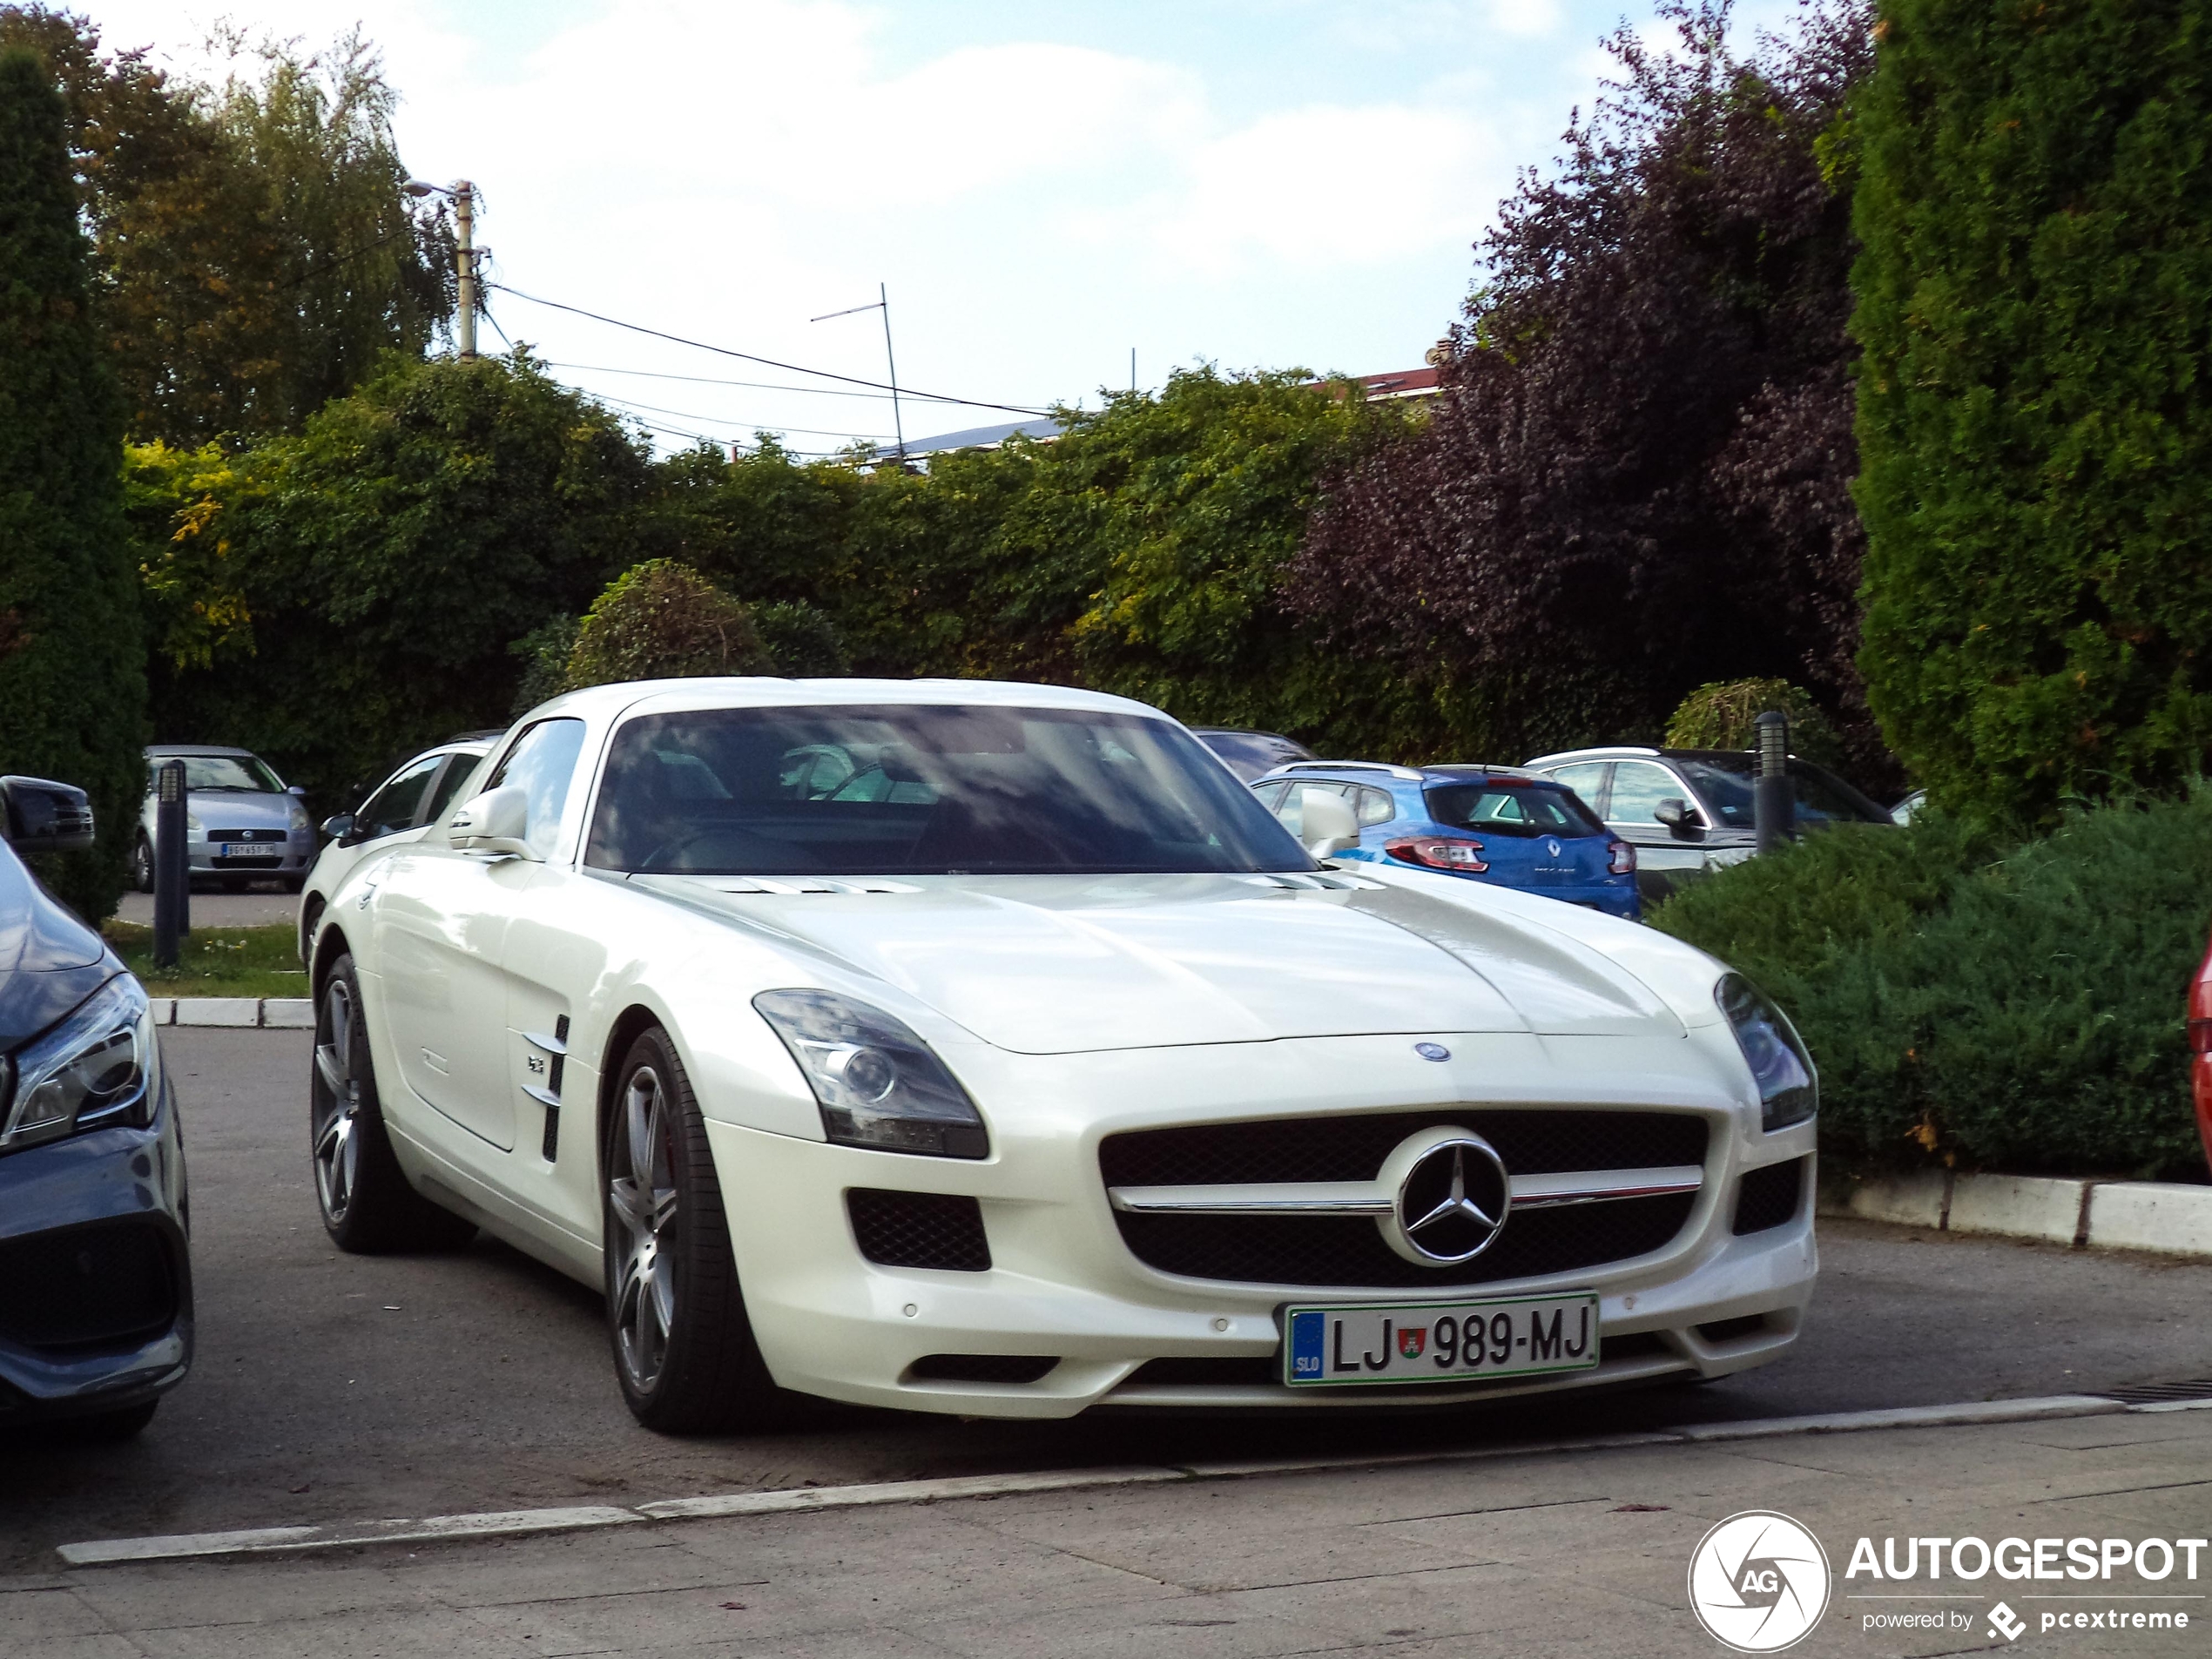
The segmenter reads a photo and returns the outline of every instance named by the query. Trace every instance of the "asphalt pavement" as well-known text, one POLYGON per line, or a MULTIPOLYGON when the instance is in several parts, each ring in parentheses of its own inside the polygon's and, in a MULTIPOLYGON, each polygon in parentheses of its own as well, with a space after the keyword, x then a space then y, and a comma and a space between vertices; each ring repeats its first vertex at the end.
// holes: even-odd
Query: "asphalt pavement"
POLYGON ((183 1103, 192 1180, 199 1343, 196 1370, 138 1441, 118 1447, 84 1447, 51 1432, 0 1434, 0 1574, 43 1568, 57 1543, 100 1538, 583 1503, 635 1503, 700 1494, 1171 1460, 1451 1450, 1590 1430, 2060 1393, 2212 1376, 2212 1265, 1951 1237, 1858 1223, 1824 1223, 1822 1282, 1804 1338, 1791 1359, 1710 1386, 1433 1416, 1232 1420, 1136 1416, 1012 1424, 830 1407, 801 1429, 753 1438, 673 1440, 637 1427, 614 1386, 598 1298, 512 1250, 485 1239, 451 1257, 350 1258, 331 1247, 317 1220, 307 1163, 305 1032, 176 1028, 162 1034, 183 1103))
MULTIPOLYGON (((300 896, 282 891, 273 882, 242 892, 195 891, 190 897, 191 921, 199 927, 233 927, 294 924, 299 914, 300 896)), ((150 927, 154 921, 152 895, 132 893, 123 895, 116 913, 120 921, 150 927)))

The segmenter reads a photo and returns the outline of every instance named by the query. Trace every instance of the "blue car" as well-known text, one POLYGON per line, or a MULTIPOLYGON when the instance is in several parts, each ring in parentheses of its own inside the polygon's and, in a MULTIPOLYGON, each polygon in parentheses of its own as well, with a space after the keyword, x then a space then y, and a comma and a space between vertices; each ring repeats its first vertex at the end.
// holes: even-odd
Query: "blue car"
POLYGON ((1359 826, 1359 845, 1334 854, 1338 859, 1398 862, 1581 905, 1624 919, 1641 921, 1635 849, 1611 833, 1571 789, 1519 768, 1472 765, 1432 765, 1420 769, 1366 762, 1312 761, 1278 767, 1250 786, 1266 806, 1300 840, 1305 800, 1318 790, 1349 805, 1359 826))

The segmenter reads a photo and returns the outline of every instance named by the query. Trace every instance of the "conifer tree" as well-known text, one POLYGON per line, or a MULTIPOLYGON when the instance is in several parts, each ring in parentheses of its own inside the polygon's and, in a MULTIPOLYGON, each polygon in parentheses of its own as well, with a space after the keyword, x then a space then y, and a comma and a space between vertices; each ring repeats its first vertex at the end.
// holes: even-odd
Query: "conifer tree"
POLYGON ((24 50, 0 52, 0 771, 52 777, 83 786, 91 794, 100 834, 97 850, 57 859, 44 873, 57 893, 91 918, 106 914, 124 887, 124 866, 142 798, 145 685, 138 585, 120 511, 121 415, 88 307, 88 247, 80 226, 62 100, 44 61, 24 50))

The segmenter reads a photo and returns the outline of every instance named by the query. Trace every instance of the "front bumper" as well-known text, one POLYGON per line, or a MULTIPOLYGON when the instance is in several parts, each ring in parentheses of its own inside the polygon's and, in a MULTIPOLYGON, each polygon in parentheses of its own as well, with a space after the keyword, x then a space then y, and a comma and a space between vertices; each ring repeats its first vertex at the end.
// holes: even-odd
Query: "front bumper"
POLYGON ((1686 1223, 1665 1248, 1593 1269, 1457 1287, 1346 1289, 1188 1279, 1147 1267, 1123 1242, 1099 1175, 1098 1141, 1116 1129, 1362 1109, 1401 1110, 1433 1104, 1437 1082, 1398 1062, 1404 1039, 1345 1039, 1062 1057, 961 1057, 963 1075, 988 1064, 1032 1100, 1069 1096, 1062 1121, 1045 1110, 1027 1134, 995 1122, 993 1157, 973 1163, 850 1149, 709 1121, 752 1327, 778 1383, 800 1392, 867 1405, 994 1417, 1063 1418, 1094 1406, 1354 1408, 1449 1404, 1666 1377, 1717 1377, 1778 1359, 1795 1341, 1817 1269, 1811 1217, 1812 1125, 1764 1136, 1697 1077, 1692 1043, 1622 1038, 1555 1040, 1447 1035, 1467 1106, 1589 1103, 1591 1082, 1543 1051, 1609 1042, 1622 1063, 1672 1059, 1676 1075, 1625 1074, 1646 1105, 1699 1106, 1712 1120, 1704 1183, 1686 1223), (1598 1291, 1602 1361, 1595 1370, 1485 1383, 1308 1391, 1281 1385, 1279 1311, 1285 1303, 1468 1301, 1553 1288, 1598 1291), (853 1188, 956 1194, 979 1200, 992 1264, 980 1272, 882 1267, 863 1258, 847 1213, 853 1188), (1795 1217, 1753 1234, 1733 1233, 1737 1184, 1747 1170, 1796 1159, 1804 1175, 1795 1217), (952 1381, 914 1374, 917 1360, 939 1356, 1044 1356, 1058 1362, 1031 1382, 952 1381), (1085 1113, 1083 1096, 1149 1105, 1085 1113), (1151 1360, 1227 1362, 1150 1368, 1151 1360), (1070 1089, 1070 1059, 1089 1075, 1070 1089))
POLYGON ((175 1101, 165 1065, 158 1074, 157 1112, 148 1127, 105 1129, 0 1157, 0 1426, 125 1409, 156 1397, 184 1379, 193 1349, 193 1305, 188 1244, 187 1183, 175 1101), (84 1283, 58 1285, 55 1278, 75 1272, 86 1274, 84 1283))

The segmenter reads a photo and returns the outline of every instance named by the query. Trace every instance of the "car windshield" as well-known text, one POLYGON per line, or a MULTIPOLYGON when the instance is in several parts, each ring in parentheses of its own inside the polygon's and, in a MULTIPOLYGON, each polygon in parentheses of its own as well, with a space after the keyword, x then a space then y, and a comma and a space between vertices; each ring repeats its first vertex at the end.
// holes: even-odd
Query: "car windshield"
POLYGON ((1489 783, 1431 786, 1425 792, 1431 817, 1440 824, 1506 836, 1531 838, 1541 835, 1576 837, 1604 834, 1604 829, 1565 788, 1532 784, 1489 783))
POLYGON ((720 709, 640 716, 618 728, 609 754, 584 859, 590 867, 625 871, 741 875, 1177 873, 1312 870, 1312 860, 1255 798, 1180 728, 1162 719, 1089 711, 912 705, 720 709))
POLYGON ((154 756, 152 765, 157 768, 172 759, 181 759, 185 765, 187 791, 196 792, 283 792, 284 786, 274 772, 255 756, 154 756))
POLYGON ((1210 731, 1198 734, 1201 741, 1238 775, 1247 782, 1278 766, 1295 761, 1313 759, 1312 752, 1301 745, 1276 734, 1251 732, 1210 731))
MULTIPOLYGON (((1747 827, 1754 822, 1753 787, 1754 758, 1748 752, 1739 759, 1676 759, 1674 764, 1720 815, 1725 826, 1747 827)), ((1789 765, 1797 820, 1805 823, 1890 821, 1886 815, 1870 814, 1827 777, 1802 761, 1791 760, 1789 765)))

